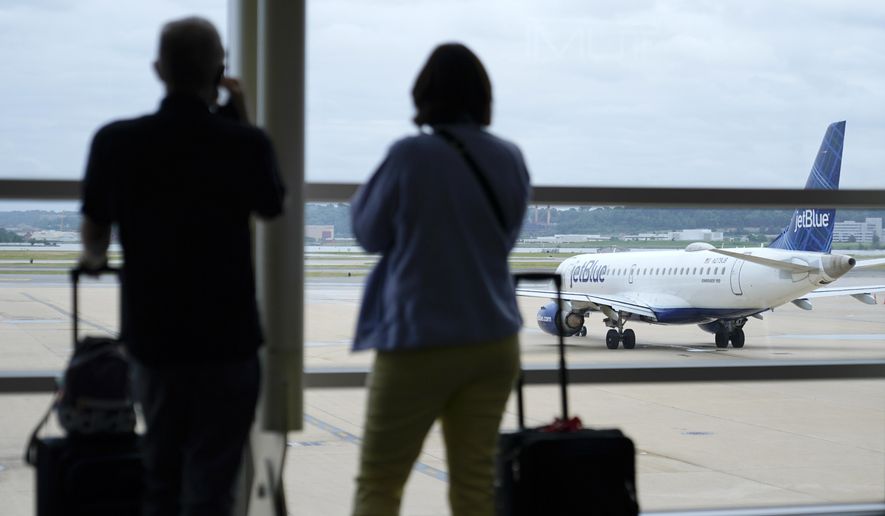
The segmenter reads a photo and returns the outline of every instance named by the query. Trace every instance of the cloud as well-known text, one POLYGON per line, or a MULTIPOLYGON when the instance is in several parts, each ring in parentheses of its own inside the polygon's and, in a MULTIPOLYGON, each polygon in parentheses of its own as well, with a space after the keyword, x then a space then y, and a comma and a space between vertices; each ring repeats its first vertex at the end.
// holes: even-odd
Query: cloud
POLYGON ((326 2, 310 10, 308 176, 346 181, 364 180, 396 132, 411 133, 408 89, 420 64, 436 42, 461 39, 476 50, 490 70, 496 93, 494 130, 522 145, 537 184, 676 185, 797 187, 803 184, 827 123, 849 119, 843 187, 883 187, 885 154, 875 142, 885 137, 882 116, 885 100, 876 85, 883 84, 883 32, 869 19, 882 19, 882 8, 868 3, 793 2, 775 3, 643 2, 624 8, 618 3, 531 2, 377 3, 367 6, 357 2, 326 2), (392 118, 404 121, 379 127, 372 121, 392 118))
MULTIPOLYGON (((848 119, 842 186, 849 188, 885 188, 885 87, 885 4, 852 0, 706 2, 687 0, 625 2, 421 0, 314 0, 308 3, 307 136, 307 179, 314 181, 364 181, 394 139, 415 132, 409 91, 417 71, 433 47, 442 41, 462 41, 475 50, 489 69, 495 90, 493 131, 517 142, 524 150, 536 184, 797 187, 803 184, 826 126, 832 121, 848 119)), ((226 28, 224 4, 213 0, 141 2, 51 0, 42 2, 5 2, 0 9, 0 58, 7 68, 0 89, 1 176, 79 177, 91 132, 107 120, 154 110, 162 92, 150 69, 160 24, 173 17, 200 12, 226 28)))
POLYGON ((0 159, 0 177, 52 178, 79 178, 82 174, 85 157, 91 135, 99 126, 113 119, 136 115, 155 109, 163 92, 151 68, 155 53, 159 28, 168 19, 196 13, 212 19, 223 32, 226 26, 224 6, 216 2, 201 1, 189 2, 121 2, 109 0, 47 1, 3 3, 0 9, 0 60, 4 65, 4 80, 0 85, 0 137, 6 144, 0 159))

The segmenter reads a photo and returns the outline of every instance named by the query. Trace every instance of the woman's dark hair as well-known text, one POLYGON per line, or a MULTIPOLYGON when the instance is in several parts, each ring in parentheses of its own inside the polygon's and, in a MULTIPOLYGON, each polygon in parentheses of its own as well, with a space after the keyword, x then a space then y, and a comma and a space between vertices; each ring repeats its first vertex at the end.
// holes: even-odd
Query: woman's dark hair
POLYGON ((416 79, 412 91, 413 99, 417 112, 413 120, 417 126, 469 121, 488 127, 491 121, 491 104, 492 100, 491 83, 484 67, 476 55, 464 45, 455 43, 439 45, 432 53, 416 79))

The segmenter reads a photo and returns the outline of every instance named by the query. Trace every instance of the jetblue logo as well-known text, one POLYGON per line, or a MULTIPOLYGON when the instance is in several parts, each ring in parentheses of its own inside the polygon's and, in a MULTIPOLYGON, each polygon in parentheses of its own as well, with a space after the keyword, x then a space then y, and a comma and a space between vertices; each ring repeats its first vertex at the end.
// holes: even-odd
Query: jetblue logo
POLYGON ((817 211, 813 209, 807 209, 802 212, 798 212, 796 218, 794 230, 795 233, 801 228, 823 228, 829 226, 830 214, 828 213, 817 213, 817 211))
POLYGON ((607 265, 601 265, 598 260, 588 260, 581 265, 577 265, 573 267, 571 275, 571 287, 576 283, 604 283, 607 270, 607 265))

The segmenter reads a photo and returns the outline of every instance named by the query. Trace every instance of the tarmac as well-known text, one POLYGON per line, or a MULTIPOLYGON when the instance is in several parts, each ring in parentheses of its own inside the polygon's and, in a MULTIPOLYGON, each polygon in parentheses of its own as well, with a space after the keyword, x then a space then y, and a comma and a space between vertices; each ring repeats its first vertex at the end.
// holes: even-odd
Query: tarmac
MULTIPOLYGON (((619 427, 636 442, 639 502, 644 511, 842 503, 883 502, 885 492, 885 379, 765 382, 719 382, 699 384, 570 385, 571 408, 589 427, 619 427)), ((569 365, 682 364, 757 363, 774 360, 844 360, 885 358, 885 307, 880 296, 878 305, 866 305, 849 298, 816 298, 812 312, 788 304, 747 323, 744 349, 716 349, 712 337, 695 326, 630 325, 637 333, 636 350, 606 350, 601 314, 590 316, 588 337, 567 339, 569 365)), ((362 429, 365 397, 364 389, 313 389, 306 391, 304 430, 290 433, 284 481, 289 512, 296 515, 348 515, 362 429)), ((0 370, 62 370, 70 353, 70 292, 65 275, 0 274, 0 370)), ((305 363, 308 368, 370 366, 373 354, 348 351, 364 278, 312 279, 305 286, 305 363)), ((0 516, 21 516, 34 514, 34 472, 21 459, 27 437, 48 404, 50 395, 4 395, 0 397, 0 516)), ((443 448, 438 430, 434 427, 406 488, 402 514, 421 516, 448 514, 446 492, 448 483, 443 448)), ((117 325, 116 286, 110 281, 85 284, 82 294, 84 327, 93 332, 113 332, 117 325)), ((555 365, 556 340, 533 325, 540 299, 520 300, 525 325, 521 334, 523 363, 555 365)), ((539 425, 550 421, 560 406, 556 387, 532 386, 526 389, 528 424, 539 425)), ((885 284, 884 272, 846 275, 837 285, 885 284)), ((505 431, 516 427, 512 403, 502 424, 505 431)))

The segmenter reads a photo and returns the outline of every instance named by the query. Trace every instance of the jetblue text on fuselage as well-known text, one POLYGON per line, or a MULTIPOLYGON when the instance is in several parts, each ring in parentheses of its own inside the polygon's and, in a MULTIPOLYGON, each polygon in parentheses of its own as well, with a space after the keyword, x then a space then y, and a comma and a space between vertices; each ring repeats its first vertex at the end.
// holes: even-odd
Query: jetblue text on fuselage
POLYGON ((797 214, 794 232, 801 228, 819 228, 828 227, 829 225, 830 213, 817 213, 817 211, 813 209, 807 209, 797 214))
POLYGON ((605 281, 605 276, 607 272, 607 265, 601 265, 598 260, 589 260, 580 265, 575 265, 572 270, 571 277, 571 286, 578 282, 585 283, 601 283, 605 281))

